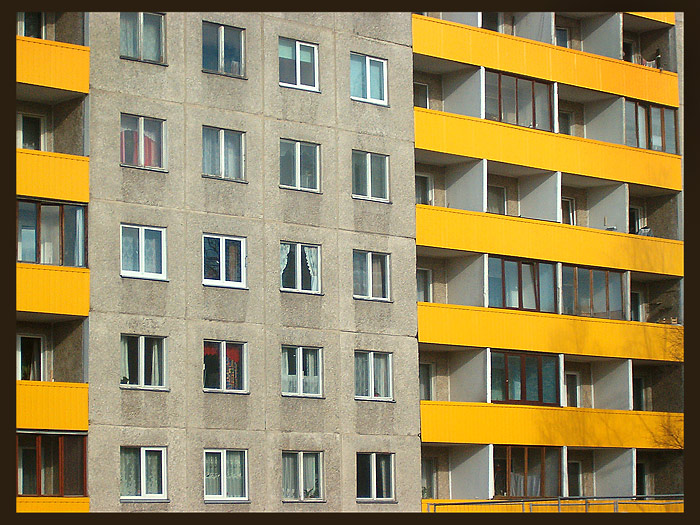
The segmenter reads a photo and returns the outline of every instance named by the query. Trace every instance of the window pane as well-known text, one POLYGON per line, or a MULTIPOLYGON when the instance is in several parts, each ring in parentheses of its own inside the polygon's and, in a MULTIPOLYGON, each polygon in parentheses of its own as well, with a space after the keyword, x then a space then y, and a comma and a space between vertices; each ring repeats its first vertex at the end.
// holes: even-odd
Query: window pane
POLYGON ((542 356, 542 401, 545 403, 556 403, 558 399, 558 386, 559 382, 558 369, 558 357, 550 356, 542 356))
POLYGON ((575 374, 566 374, 567 407, 579 407, 578 384, 578 376, 575 374))
POLYGON ((510 480, 510 496, 525 496, 525 449, 521 447, 511 447, 510 480))
POLYGON ((122 447, 120 450, 120 496, 141 496, 140 467, 140 449, 136 448, 130 448, 122 447))
POLYGON ((225 390, 243 390, 244 385, 243 381, 244 377, 243 362, 243 344, 226 342, 225 365, 226 372, 225 381, 225 390))
POLYGON ((122 335, 121 340, 121 384, 128 384, 135 385, 139 384, 139 336, 132 336, 122 335))
POLYGON ((357 489, 356 493, 358 498, 372 498, 371 487, 371 454, 363 454, 357 453, 357 489))
POLYGON ((370 96, 372 99, 384 101, 385 100, 384 85, 384 63, 373 59, 369 59, 370 87, 370 96))
POLYGON ((212 341, 204 341, 204 376, 203 378, 204 388, 221 389, 221 383, 220 372, 221 368, 220 357, 220 343, 212 341))
POLYGON ((639 147, 644 148, 648 148, 647 137, 647 110, 644 106, 638 105, 637 108, 637 127, 638 143, 639 147))
POLYGON ((431 286, 430 277, 430 271, 423 269, 417 269, 416 273, 417 285, 417 301, 422 302, 430 302, 431 298, 430 297, 431 286))
POLYGON ((572 218, 573 214, 572 201, 566 198, 561 199, 562 215, 562 224, 567 224, 571 225, 573 223, 572 218))
POLYGON ((368 196, 369 194, 367 184, 367 154, 364 152, 356 151, 352 151, 352 193, 355 195, 368 196))
POLYGON ((60 491, 59 483, 60 479, 59 464, 59 436, 53 435, 41 435, 41 491, 42 495, 59 495, 60 491))
POLYGON ((498 78, 498 74, 490 71, 485 71, 485 99, 486 103, 485 114, 485 118, 493 120, 500 120, 499 105, 498 78))
POLYGON ((242 282, 242 241, 230 239, 224 239, 225 259, 225 269, 226 273, 225 278, 226 281, 239 283, 242 282))
POLYGON ((516 355, 507 355, 508 375, 508 398, 511 400, 521 400, 521 357, 516 355))
POLYGON ((138 13, 132 12, 122 12, 120 15, 120 52, 121 56, 133 58, 138 58, 139 54, 138 45, 138 13))
POLYGON ((499 31, 499 12, 482 12, 482 28, 494 31, 499 31))
POLYGON ((568 38, 568 29, 564 28, 556 27, 556 45, 563 47, 569 47, 568 38))
POLYGON ((212 496, 218 496, 222 495, 222 480, 221 473, 222 471, 221 456, 220 452, 205 452, 205 478, 204 482, 205 486, 205 495, 212 496))
POLYGON ((26 337, 20 337, 20 373, 17 379, 22 380, 41 381, 42 377, 41 348, 41 339, 37 337, 26 337))
POLYGON ((593 316, 600 317, 607 317, 606 271, 594 270, 592 271, 593 281, 593 316))
POLYGON ((202 155, 203 167, 203 173, 210 175, 221 175, 220 164, 220 149, 219 136, 220 130, 209 127, 203 127, 202 142, 203 140, 203 151, 202 155))
POLYGON ((638 411, 645 410, 645 406, 644 391, 645 384, 644 377, 633 377, 633 409, 638 411))
POLYGON ((297 249, 301 250, 300 256, 301 260, 300 265, 301 282, 299 286, 301 290, 311 290, 311 273, 307 256, 307 247, 303 247, 299 244, 297 249))
POLYGON ((361 397, 369 397, 369 353, 365 352, 355 352, 355 395, 361 397))
POLYGON ((677 154, 676 139, 675 110, 664 108, 664 127, 665 147, 664 151, 677 154))
POLYGON ((424 176, 415 176, 415 192, 416 204, 430 204, 430 197, 429 178, 424 176))
POLYGON ((502 446, 494 446, 494 462, 493 466, 494 474, 494 487, 496 496, 507 496, 507 467, 506 448, 502 446))
POLYGON ((246 497, 245 478, 245 451, 229 451, 226 451, 226 497, 246 497))
POLYGON ((282 455, 283 499, 299 499, 298 474, 298 453, 283 453, 282 455))
POLYGON ((570 497, 575 497, 582 496, 580 479, 581 473, 581 464, 577 462, 567 462, 568 488, 568 493, 570 497))
POLYGON ((435 498, 435 460, 431 458, 422 458, 421 463, 422 498, 435 498))
POLYGON ((121 163, 135 166, 139 164, 138 145, 138 117, 127 115, 121 115, 121 163))
POLYGON ((558 448, 548 447, 545 450, 545 477, 544 492, 543 496, 548 497, 555 497, 560 495, 560 451, 558 448))
POLYGON ((531 497, 536 497, 541 496, 542 468, 542 449, 530 447, 526 449, 527 465, 527 477, 526 496, 531 497))
POLYGON ((554 277, 555 267, 553 264, 545 263, 538 263, 539 272, 540 302, 540 306, 539 310, 543 312, 555 312, 555 284, 554 277))
POLYGON ((627 100, 625 102, 625 135, 626 139, 625 144, 632 147, 637 147, 636 109, 635 103, 627 100))
POLYGON ((516 117, 516 79, 513 77, 501 75, 501 96, 502 108, 501 121, 516 124, 517 120, 516 117))
POLYGON ((281 284, 282 288, 293 289, 297 289, 296 280, 296 252, 298 244, 280 243, 280 257, 281 279, 281 284))
POLYGON ((162 477, 162 470, 163 462, 162 451, 154 450, 146 450, 145 457, 146 468, 145 473, 146 478, 145 491, 146 494, 163 494, 162 477))
POLYGON ((319 353, 318 349, 304 348, 302 352, 303 393, 312 394, 320 394, 320 366, 319 353))
POLYGON ((575 313, 574 275, 575 268, 568 266, 562 266, 562 313, 566 315, 574 315, 575 313))
POLYGON ((18 493, 21 495, 37 495, 37 463, 36 436, 32 435, 18 435, 18 455, 17 459, 18 465, 18 493))
POLYGON ((296 41, 284 38, 279 38, 279 48, 278 52, 279 56, 279 80, 281 83, 296 84, 296 41))
POLYGON ((163 273, 162 262, 163 264, 162 241, 163 232, 159 230, 145 229, 144 232, 144 271, 148 273, 161 274, 163 273))
POLYGON ((414 81, 413 88, 413 98, 415 107, 428 108, 428 86, 424 84, 416 83, 414 81))
POLYGON ((318 189, 317 174, 317 146, 313 144, 300 143, 300 187, 308 189, 318 189))
POLYGON ((208 237, 204 236, 204 279, 220 280, 220 238, 208 237))
POLYGON ((419 365, 419 378, 420 400, 432 400, 432 383, 431 364, 421 363, 419 365))
POLYGON ((537 294, 536 283, 535 265, 531 263, 522 263, 521 267, 522 269, 522 284, 523 290, 522 294, 523 298, 523 308, 534 309, 537 307, 536 298, 537 294))
POLYGON ((144 119, 144 166, 151 167, 163 167, 162 150, 163 143, 162 138, 162 121, 150 119, 144 119))
POLYGON ((591 316, 590 295, 590 271, 587 269, 576 268, 577 275, 578 311, 578 315, 591 316))
POLYGON ((387 175, 386 171, 387 163, 387 157, 383 155, 375 155, 370 155, 371 163, 371 189, 372 197, 376 198, 387 199, 387 175))
POLYGON ((84 214, 85 208, 81 206, 77 206, 63 205, 64 217, 63 262, 64 265, 81 267, 85 265, 85 221, 84 214))
POLYGON ((224 177, 230 179, 243 180, 242 165, 242 140, 243 134, 238 132, 228 131, 224 131, 224 177))
POLYGON ((539 401, 539 379, 538 358, 534 356, 525 356, 525 399, 528 401, 539 401))
POLYGON ((652 106, 650 109, 651 125, 651 149, 653 150, 662 151, 662 139, 661 116, 661 108, 652 106))
POLYGON ((203 22, 202 31, 202 68, 209 71, 219 71, 219 26, 211 23, 203 22))
POLYGON ((68 496, 77 495, 84 495, 84 474, 85 460, 83 450, 84 438, 81 436, 63 436, 63 473, 64 495, 68 496))
POLYGON ((361 98, 367 98, 366 75, 365 56, 353 54, 351 52, 350 59, 350 84, 351 96, 361 98))
POLYGON ((44 264, 51 264, 56 265, 60 264, 60 235, 59 231, 60 211, 59 206, 41 204, 40 227, 41 236, 40 252, 41 258, 40 262, 44 264))
POLYGON ((234 75, 243 75, 242 52, 242 30, 229 27, 224 27, 224 55, 223 57, 224 61, 223 68, 224 72, 234 75))
POLYGON ((503 305, 502 260, 496 257, 488 256, 488 276, 489 298, 489 307, 502 307, 503 305))
POLYGON ((550 86, 539 82, 535 82, 535 108, 536 128, 542 130, 551 131, 551 119, 550 86))
POLYGON ((506 188, 488 185, 487 188, 487 211, 491 213, 495 213, 504 215, 506 213, 505 208, 505 189, 506 188))
POLYGON ((24 32, 23 36, 35 38, 42 38, 42 12, 24 12, 24 32))
POLYGON ((559 127, 559 133, 569 135, 571 135, 571 120, 572 116, 570 113, 559 111, 558 115, 559 127))
POLYGON ((504 261, 505 281, 505 306, 517 308, 519 307, 519 299, 518 268, 518 263, 514 261, 504 261))
POLYGON ((36 150, 41 150, 41 119, 37 117, 26 116, 22 116, 22 142, 21 146, 23 149, 36 150))
POLYGON ((301 246, 302 252, 302 289, 317 292, 320 290, 319 270, 319 246, 301 246))
POLYGON ((316 85, 315 70, 315 47, 300 43, 299 50, 300 85, 302 85, 314 87, 316 85))
POLYGON ((387 256, 382 254, 377 254, 373 253, 371 256, 372 266, 372 297, 377 298, 388 298, 387 267, 387 256))
POLYGON ((368 256, 367 252, 357 251, 353 251, 353 294, 356 295, 365 297, 369 295, 368 280, 368 264, 367 262, 368 256))
POLYGON ((163 62, 162 41, 162 16, 148 13, 143 13, 143 59, 158 62, 163 62))
POLYGON ((296 347, 282 346, 281 369, 281 388, 283 393, 299 393, 297 365, 297 351, 296 347))
POLYGON ((374 397, 378 397, 387 398, 391 397, 390 386, 390 359, 389 354, 379 353, 374 353, 374 397))
POLYGON ((505 400, 505 386, 506 382, 505 367, 505 358, 504 354, 496 352, 491 352, 491 391, 492 401, 501 401, 505 400))
POLYGON ((391 464, 392 463, 390 454, 376 454, 376 498, 391 498, 393 495, 392 479, 391 464))
POLYGON ((296 186, 296 178, 295 174, 296 170, 296 143, 292 141, 282 140, 280 142, 280 184, 287 186, 296 186))
POLYGON ((522 126, 533 127, 533 110, 532 106, 533 96, 533 82, 529 80, 517 79, 517 90, 518 112, 518 124, 522 126))
POLYGON ((144 384, 152 386, 164 386, 164 360, 163 339, 158 338, 144 337, 144 384))
POLYGON ((618 272, 614 272, 608 272, 609 288, 609 299, 610 319, 622 319, 623 314, 622 297, 622 274, 618 272))
POLYGON ((303 495, 304 499, 315 499, 320 498, 321 493, 320 480, 320 455, 317 453, 302 453, 303 463, 303 495))
POLYGON ((37 252, 36 248, 37 238, 37 204, 26 202, 18 202, 18 228, 17 235, 18 237, 17 260, 21 262, 37 262, 37 252))

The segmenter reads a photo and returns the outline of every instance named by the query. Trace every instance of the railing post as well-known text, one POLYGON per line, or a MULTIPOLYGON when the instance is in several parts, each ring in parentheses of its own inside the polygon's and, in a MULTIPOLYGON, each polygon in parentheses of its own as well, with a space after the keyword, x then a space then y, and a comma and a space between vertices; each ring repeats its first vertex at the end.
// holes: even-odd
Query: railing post
POLYGON ((557 498, 558 502, 558 513, 561 513, 561 497, 559 497, 557 498))
POLYGON ((614 500, 614 512, 617 513, 618 511, 618 500, 614 500))
POLYGON ((588 513, 589 511, 589 500, 587 499, 585 499, 585 513, 588 513))

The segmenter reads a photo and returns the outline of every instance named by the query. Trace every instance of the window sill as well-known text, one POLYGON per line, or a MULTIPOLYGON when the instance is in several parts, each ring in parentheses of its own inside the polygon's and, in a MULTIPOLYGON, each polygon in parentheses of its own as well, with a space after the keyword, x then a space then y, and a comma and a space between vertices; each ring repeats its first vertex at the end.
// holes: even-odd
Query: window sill
POLYGON ((156 65, 164 67, 168 67, 168 63, 162 62, 152 61, 134 57, 124 56, 120 55, 120 59, 132 62, 138 62, 148 64, 156 65))
POLYGON ((130 279, 134 279, 147 280, 163 282, 171 282, 167 277, 161 277, 142 275, 132 275, 120 273, 120 277, 130 279))
POLYGON ((227 178, 214 175, 204 174, 202 174, 202 178, 214 180, 218 180, 227 182, 231 182, 245 184, 249 184, 248 180, 243 179, 239 179, 227 178))
POLYGON ((356 200, 375 202, 385 204, 393 204, 391 200, 387 199, 375 198, 371 197, 352 194, 351 197, 356 200))
POLYGON ((358 102, 366 103, 371 104, 376 106, 387 107, 388 109, 389 105, 388 102, 380 101, 378 100, 366 99, 350 96, 351 100, 358 102))
POLYGON ((132 165, 121 163, 120 162, 120 167, 125 168, 135 169, 155 172, 164 173, 168 173, 168 169, 166 168, 155 167, 143 166, 132 165))
POLYGON ((293 398, 313 399, 317 399, 321 400, 326 399, 324 395, 320 394, 308 394, 290 393, 282 392, 281 395, 282 397, 293 398))
POLYGON ((359 401, 368 401, 375 402, 392 403, 396 403, 396 400, 392 398, 379 398, 361 397, 355 396, 354 400, 359 401))
POLYGON ((205 504, 250 504, 252 500, 248 499, 223 499, 205 498, 204 501, 205 504))
POLYGON ((363 499, 357 498, 356 501, 359 504, 396 504, 399 502, 395 499, 363 499))
POLYGON ((236 285, 226 284, 218 282, 207 282, 203 281, 202 284, 204 286, 216 288, 238 289, 241 290, 249 290, 248 286, 242 285, 236 285))
POLYGON ((280 184, 279 187, 281 189, 297 191, 319 194, 319 195, 323 193, 321 190, 316 189, 304 188, 288 186, 280 184))
POLYGON ((165 392, 170 392, 170 388, 168 387, 144 386, 138 385, 120 384, 120 389, 125 390, 137 391, 138 390, 144 391, 165 392))
POLYGON ((298 499, 293 500, 291 499, 282 499, 282 503, 327 503, 327 499, 304 499, 306 500, 298 499))
POLYGON ((170 503, 170 498, 140 497, 120 497, 120 503, 170 503))
POLYGON ((309 92, 320 93, 320 89, 317 87, 312 87, 300 85, 289 84, 280 82, 279 85, 281 87, 295 89, 309 92))
POLYGON ((299 294, 307 295, 320 296, 324 296, 325 294, 319 291, 319 292, 303 290, 280 288, 280 292, 286 293, 299 294))
POLYGON ((393 300, 386 298, 378 298, 359 296, 353 295, 353 299, 363 301, 377 302, 386 303, 393 303, 393 300))
POLYGON ((250 391, 246 390, 227 390, 215 389, 203 388, 203 393, 227 394, 230 395, 250 395, 250 391))
POLYGON ((245 74, 241 75, 237 75, 235 74, 217 71, 202 69, 201 71, 206 74, 208 74, 225 77, 238 79, 243 80, 248 80, 248 78, 245 74))

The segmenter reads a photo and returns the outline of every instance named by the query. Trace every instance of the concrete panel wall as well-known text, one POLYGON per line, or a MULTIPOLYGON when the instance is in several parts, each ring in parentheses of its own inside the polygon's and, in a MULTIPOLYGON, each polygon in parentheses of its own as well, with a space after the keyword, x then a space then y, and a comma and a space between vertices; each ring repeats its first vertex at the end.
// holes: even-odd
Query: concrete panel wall
POLYGON ((478 160, 480 161, 467 162, 445 167, 446 203, 447 207, 472 211, 486 211, 486 160, 478 160))
POLYGON ((486 350, 469 349, 464 351, 450 353, 450 401, 463 402, 487 402, 487 383, 488 361, 489 356, 486 350))
POLYGON ((611 229, 618 232, 625 233, 628 231, 628 202, 626 184, 614 184, 609 186, 598 186, 589 188, 587 192, 588 216, 588 227, 604 230, 611 229))
POLYGON ((468 25, 475 27, 479 27, 480 16, 480 12, 441 12, 442 19, 463 24, 468 25))
POLYGON ((451 487, 451 499, 489 499, 493 496, 492 481, 493 445, 470 445, 462 447, 455 447, 450 449, 451 487))
POLYGON ((624 144, 623 114, 624 108, 624 100, 620 97, 612 99, 608 99, 590 102, 584 105, 585 123, 585 138, 617 144, 624 144))
POLYGON ((612 13, 581 19, 581 26, 582 48, 583 51, 618 59, 622 59, 622 17, 621 13, 612 13))
POLYGON ((560 173, 546 173, 548 174, 535 175, 520 177, 518 181, 518 186, 520 202, 520 216, 528 218, 556 221, 560 220, 560 173))
POLYGON ((597 361, 591 363, 591 371, 593 395, 593 408, 603 409, 626 410, 632 410, 632 378, 631 361, 626 359, 615 360, 597 361))
POLYGON ((635 469, 635 453, 634 449, 599 449, 594 451, 595 477, 595 482, 596 496, 630 496, 634 494, 634 489, 635 479, 634 475, 635 469))
POLYGON ((554 12, 519 12, 514 15, 515 21, 515 29, 514 34, 520 37, 551 44, 553 43, 554 27, 554 12))
POLYGON ((482 78, 484 74, 483 68, 463 70, 442 75, 442 89, 444 104, 444 111, 457 114, 475 117, 477 118, 481 117, 481 92, 482 78))
POLYGON ((446 259, 447 297, 448 304, 457 304, 469 306, 485 306, 485 276, 486 255, 471 255, 469 256, 446 259))

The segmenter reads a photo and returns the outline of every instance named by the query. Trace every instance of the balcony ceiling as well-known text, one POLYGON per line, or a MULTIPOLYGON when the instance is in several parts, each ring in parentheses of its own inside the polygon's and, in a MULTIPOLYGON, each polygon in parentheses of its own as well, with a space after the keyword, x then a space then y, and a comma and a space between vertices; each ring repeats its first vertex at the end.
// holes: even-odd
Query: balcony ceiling
POLYGON ((16 100, 21 101, 54 105, 65 101, 84 96, 84 93, 75 92, 66 90, 62 90, 35 85, 20 83, 16 83, 16 100))

